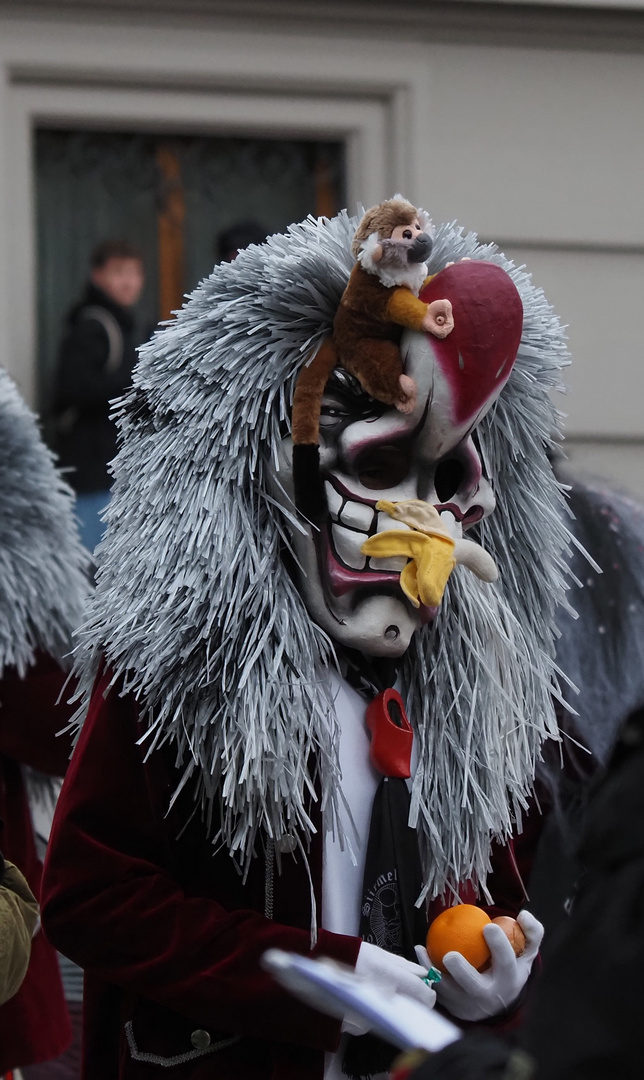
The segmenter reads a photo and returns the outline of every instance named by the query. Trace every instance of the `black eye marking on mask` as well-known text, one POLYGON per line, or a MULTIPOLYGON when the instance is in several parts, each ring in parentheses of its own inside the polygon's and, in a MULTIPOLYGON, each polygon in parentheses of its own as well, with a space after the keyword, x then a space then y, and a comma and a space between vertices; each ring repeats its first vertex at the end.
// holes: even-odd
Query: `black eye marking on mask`
POLYGON ((321 407, 321 425, 327 428, 343 423, 377 419, 390 407, 369 396, 363 389, 358 379, 342 368, 336 368, 327 383, 321 407))

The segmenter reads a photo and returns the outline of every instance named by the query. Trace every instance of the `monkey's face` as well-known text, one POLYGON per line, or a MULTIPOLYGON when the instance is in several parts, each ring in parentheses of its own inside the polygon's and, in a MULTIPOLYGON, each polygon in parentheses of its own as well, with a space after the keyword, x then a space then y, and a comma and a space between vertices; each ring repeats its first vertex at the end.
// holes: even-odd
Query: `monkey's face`
POLYGON ((397 259, 398 265, 423 264, 429 256, 433 247, 433 238, 429 233, 424 231, 418 218, 410 225, 399 225, 394 228, 389 238, 381 238, 381 245, 383 249, 383 258, 397 259))
POLYGON ((380 241, 380 246, 382 253, 378 265, 379 270, 393 271, 398 270, 407 271, 411 268, 423 267, 420 271, 424 280, 427 274, 426 260, 431 252, 432 246, 432 239, 425 234, 421 233, 411 243, 405 240, 385 239, 380 241))
POLYGON ((377 275, 387 287, 405 285, 417 294, 427 275, 427 261, 433 246, 432 236, 422 228, 420 221, 416 219, 412 224, 396 226, 389 236, 384 237, 376 233, 371 234, 364 242, 359 257, 361 265, 367 272, 377 275))

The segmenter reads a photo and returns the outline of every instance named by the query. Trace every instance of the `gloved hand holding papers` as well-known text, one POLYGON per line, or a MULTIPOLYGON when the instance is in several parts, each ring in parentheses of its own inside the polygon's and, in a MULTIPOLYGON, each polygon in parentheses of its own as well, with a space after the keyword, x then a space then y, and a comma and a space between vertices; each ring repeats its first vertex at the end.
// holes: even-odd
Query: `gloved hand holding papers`
POLYGON ((272 948, 263 954, 262 964, 285 989, 318 1010, 341 1019, 362 1021, 365 1027, 402 1050, 418 1048, 433 1052, 438 1051, 461 1037, 461 1031, 446 1018, 425 1007, 411 997, 398 993, 386 995, 349 968, 329 960, 313 960, 304 956, 272 948))

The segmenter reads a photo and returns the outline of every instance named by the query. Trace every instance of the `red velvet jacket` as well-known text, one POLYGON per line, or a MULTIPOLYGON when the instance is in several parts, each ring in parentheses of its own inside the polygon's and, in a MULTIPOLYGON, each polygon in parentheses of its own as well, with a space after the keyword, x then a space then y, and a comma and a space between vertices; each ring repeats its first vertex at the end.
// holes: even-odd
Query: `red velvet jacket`
MULTIPOLYGON (((178 1080, 319 1080, 323 1070, 323 1052, 336 1049, 341 1024, 296 1002, 276 987, 258 964, 262 951, 273 946, 309 954, 309 883, 304 867, 288 855, 274 881, 273 919, 265 917, 266 879, 264 858, 256 858, 245 882, 225 850, 213 851, 197 812, 178 838, 193 809, 186 792, 168 814, 168 801, 177 781, 167 752, 155 751, 145 763, 135 701, 112 690, 105 698, 109 677, 99 679, 58 805, 47 857, 43 887, 43 924, 56 947, 85 969, 84 1074, 86 1080, 149 1080, 162 1075, 178 1080)), ((354 965, 361 941, 321 930, 314 951, 354 965)), ((521 892, 506 853, 499 852, 498 881, 516 899, 507 906, 515 912, 521 905, 521 892)), ((310 852, 311 871, 320 911, 322 841, 319 827, 310 852)))
MULTIPOLYGON (((3 824, 0 834, 0 848, 6 857, 17 865, 25 875, 35 895, 39 895, 42 866, 37 856, 33 830, 21 766, 27 765, 54 776, 64 776, 71 747, 69 737, 56 737, 71 715, 69 706, 56 704, 67 676, 51 658, 42 656, 22 680, 14 670, 6 671, 0 684, 0 818, 3 824)), ((31 958, 26 977, 18 993, 0 1008, 0 1074, 14 1068, 46 1061, 62 1053, 72 1037, 55 951, 39 930, 33 940, 31 958)))

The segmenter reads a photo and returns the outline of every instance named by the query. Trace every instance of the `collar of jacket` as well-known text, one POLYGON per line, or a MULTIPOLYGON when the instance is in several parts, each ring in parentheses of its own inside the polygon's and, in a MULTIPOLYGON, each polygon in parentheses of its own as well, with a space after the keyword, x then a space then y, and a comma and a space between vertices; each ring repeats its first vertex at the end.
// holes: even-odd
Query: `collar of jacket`
POLYGON ((127 333, 133 330, 135 322, 134 315, 131 308, 127 308, 119 304, 103 291, 90 281, 87 285, 79 303, 72 308, 69 318, 69 322, 75 322, 83 308, 90 306, 101 306, 116 318, 122 330, 127 333))

